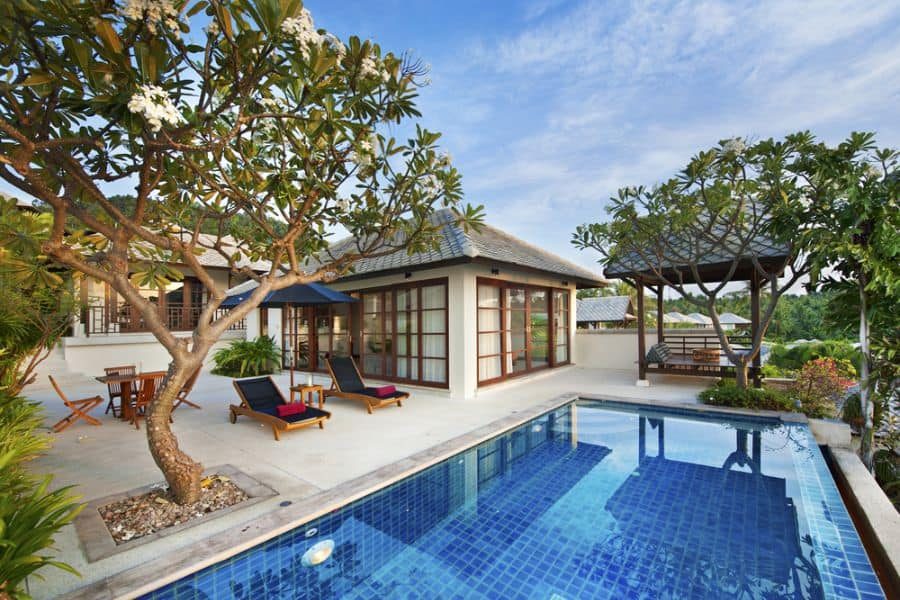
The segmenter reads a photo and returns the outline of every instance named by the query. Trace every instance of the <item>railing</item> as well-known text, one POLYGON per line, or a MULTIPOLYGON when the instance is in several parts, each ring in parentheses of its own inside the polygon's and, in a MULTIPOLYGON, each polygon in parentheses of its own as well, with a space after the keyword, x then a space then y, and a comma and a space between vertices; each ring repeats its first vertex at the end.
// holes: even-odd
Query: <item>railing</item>
MULTIPOLYGON (((713 334, 692 334, 676 335, 666 334, 664 340, 671 350, 673 354, 690 357, 694 349, 718 349, 720 354, 724 356, 718 336, 713 334)), ((749 350, 752 345, 752 338, 747 334, 728 335, 729 342, 735 350, 749 350)))
MULTIPOLYGON (((83 314, 85 318, 86 331, 87 335, 146 332, 150 330, 142 315, 130 305, 124 304, 117 306, 114 310, 109 306, 101 304, 94 304, 86 307, 83 314)), ((184 305, 180 303, 169 303, 163 307, 159 307, 158 312, 166 327, 171 331, 190 331, 196 328, 204 307, 197 305, 184 305)), ((229 327, 229 331, 241 331, 246 329, 246 322, 244 318, 229 327)), ((215 313, 214 319, 218 319, 224 316, 230 309, 218 308, 215 313)))

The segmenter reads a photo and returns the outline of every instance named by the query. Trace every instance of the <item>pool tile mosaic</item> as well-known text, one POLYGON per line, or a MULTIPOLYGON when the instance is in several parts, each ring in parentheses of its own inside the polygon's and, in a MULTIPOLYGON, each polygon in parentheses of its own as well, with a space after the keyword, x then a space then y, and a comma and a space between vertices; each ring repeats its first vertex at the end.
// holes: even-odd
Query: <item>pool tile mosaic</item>
POLYGON ((200 600, 282 598, 527 599, 568 600, 576 598, 880 598, 884 597, 822 456, 805 425, 736 419, 725 422, 654 410, 643 412, 607 404, 584 403, 558 410, 257 547, 154 592, 147 597, 160 600, 200 600), (333 555, 317 567, 303 567, 301 557, 313 544, 327 539, 335 542, 333 555))

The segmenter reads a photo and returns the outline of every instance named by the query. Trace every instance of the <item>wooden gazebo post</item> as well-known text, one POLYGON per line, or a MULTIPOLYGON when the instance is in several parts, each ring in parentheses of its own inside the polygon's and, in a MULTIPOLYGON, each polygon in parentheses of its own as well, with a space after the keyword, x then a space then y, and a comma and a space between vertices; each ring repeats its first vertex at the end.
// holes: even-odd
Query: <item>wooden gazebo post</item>
MULTIPOLYGON (((760 327, 760 286, 759 275, 754 271, 750 277, 751 309, 751 348, 755 340, 760 327)), ((761 350, 753 357, 751 372, 754 387, 761 388, 761 350)))
POLYGON ((635 284, 637 295, 637 309, 638 339, 639 367, 639 376, 636 384, 641 387, 650 385, 646 378, 646 354, 645 331, 644 285, 640 278, 635 278, 635 284))
POLYGON ((662 282, 660 282, 656 291, 657 293, 657 343, 662 343, 665 341, 664 326, 663 303, 664 302, 663 297, 664 286, 662 282))

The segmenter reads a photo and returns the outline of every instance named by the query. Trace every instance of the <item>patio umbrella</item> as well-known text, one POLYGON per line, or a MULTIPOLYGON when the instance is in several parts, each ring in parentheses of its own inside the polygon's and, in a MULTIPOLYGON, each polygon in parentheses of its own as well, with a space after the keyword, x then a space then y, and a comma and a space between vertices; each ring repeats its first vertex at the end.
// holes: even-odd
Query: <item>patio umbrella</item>
MULTIPOLYGON (((260 308, 281 308, 287 306, 311 306, 332 304, 351 303, 358 302, 356 298, 329 288, 321 283, 311 282, 306 284, 297 284, 275 291, 269 292, 260 304, 260 308)), ((220 306, 224 308, 234 308, 251 296, 253 292, 259 284, 253 279, 226 290, 226 298, 220 306)), ((294 386, 294 361, 292 356, 290 363, 290 386, 294 386)))
MULTIPOLYGON (((320 283, 311 282, 306 284, 296 284, 280 290, 269 292, 259 306, 266 307, 280 308, 286 305, 305 306, 357 302, 355 298, 341 292, 335 291, 320 283)), ((221 304, 221 308, 234 308, 249 297, 258 285, 256 281, 251 280, 229 289, 226 293, 227 297, 221 304)))

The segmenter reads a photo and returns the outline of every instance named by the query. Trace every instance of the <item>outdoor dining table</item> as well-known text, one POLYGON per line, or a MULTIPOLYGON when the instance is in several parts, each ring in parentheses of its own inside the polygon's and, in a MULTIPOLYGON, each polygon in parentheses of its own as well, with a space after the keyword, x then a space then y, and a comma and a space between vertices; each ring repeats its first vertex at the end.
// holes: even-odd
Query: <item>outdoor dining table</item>
POLYGON ((142 374, 134 373, 136 374, 112 375, 99 376, 95 378, 99 382, 107 385, 111 383, 118 383, 121 388, 121 404, 120 419, 127 421, 131 421, 132 417, 132 383, 140 378, 142 374))

